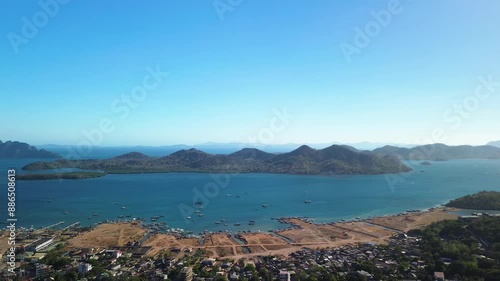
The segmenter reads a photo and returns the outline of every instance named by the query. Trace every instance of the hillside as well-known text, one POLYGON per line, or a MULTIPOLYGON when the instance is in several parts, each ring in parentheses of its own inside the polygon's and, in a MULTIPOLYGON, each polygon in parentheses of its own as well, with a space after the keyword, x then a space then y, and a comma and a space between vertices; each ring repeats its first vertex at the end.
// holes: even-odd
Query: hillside
POLYGON ((500 148, 500 141, 491 141, 493 142, 489 142, 487 145, 498 147, 500 148))
POLYGON ((468 195, 451 201, 445 206, 465 209, 484 210, 500 210, 500 192, 490 191, 483 191, 472 195, 468 195))
POLYGON ((293 151, 277 155, 251 148, 246 148, 228 155, 211 154, 195 149, 181 150, 164 157, 155 158, 135 152, 104 160, 71 160, 63 159, 51 162, 36 162, 22 168, 26 170, 46 170, 60 168, 79 168, 85 170, 100 170, 110 173, 137 173, 160 172, 203 172, 226 173, 273 173, 323 175, 330 174, 380 174, 406 172, 412 170, 392 156, 385 156, 367 152, 358 152, 347 147, 335 145, 319 150, 313 149, 304 145, 293 151))
POLYGON ((432 144, 430 145, 424 145, 411 148, 403 148, 392 146, 385 146, 372 151, 377 154, 393 156, 405 160, 428 160, 441 161, 455 159, 470 159, 474 158, 487 159, 500 159, 500 148, 488 145, 480 146, 471 146, 467 145, 457 146, 450 146, 443 144, 432 144))
POLYGON ((15 141, 10 141, 4 142, 0 141, 0 158, 61 158, 61 155, 42 149, 38 150, 37 148, 26 143, 19 142, 15 141))

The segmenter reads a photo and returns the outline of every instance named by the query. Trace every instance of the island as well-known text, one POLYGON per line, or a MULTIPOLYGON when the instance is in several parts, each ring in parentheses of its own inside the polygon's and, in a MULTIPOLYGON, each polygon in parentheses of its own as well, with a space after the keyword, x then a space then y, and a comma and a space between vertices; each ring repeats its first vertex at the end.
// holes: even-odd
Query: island
POLYGON ((375 149, 372 152, 382 155, 394 156, 400 159, 407 160, 424 161, 422 160, 442 161, 456 159, 500 159, 500 148, 491 145, 473 146, 468 145, 454 146, 449 146, 444 144, 436 143, 437 144, 432 144, 417 146, 410 148, 405 148, 387 145, 383 147, 375 149))
POLYGON ((492 191, 482 191, 475 194, 469 195, 453 200, 446 204, 447 207, 451 207, 463 209, 482 210, 500 210, 500 192, 492 191))
POLYGON ((218 173, 264 173, 287 174, 316 175, 350 175, 355 174, 370 175, 408 172, 412 170, 395 157, 376 154, 371 152, 357 151, 344 146, 336 145, 317 150, 303 144, 298 148, 288 153, 276 154, 269 153, 253 148, 245 148, 227 155, 206 153, 196 149, 181 150, 163 157, 152 157, 136 152, 129 153, 108 159, 93 159, 75 160, 63 159, 50 162, 37 162, 26 165, 22 169, 29 171, 58 169, 63 168, 78 168, 84 170, 97 170, 112 174, 127 173, 195 172, 218 173))
POLYGON ((17 175, 16 179, 19 180, 37 180, 60 179, 85 179, 102 177, 106 175, 106 173, 100 172, 67 172, 63 173, 57 173, 35 174, 25 174, 17 175))
POLYGON ((28 144, 16 141, 8 141, 4 142, 0 141, 0 158, 63 158, 60 154, 48 151, 44 149, 39 150, 35 147, 28 144))

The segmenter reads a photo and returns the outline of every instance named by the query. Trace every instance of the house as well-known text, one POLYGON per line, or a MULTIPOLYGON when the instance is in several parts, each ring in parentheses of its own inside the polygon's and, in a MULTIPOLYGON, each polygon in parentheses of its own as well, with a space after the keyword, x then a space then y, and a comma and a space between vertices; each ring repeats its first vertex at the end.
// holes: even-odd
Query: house
POLYGON ((279 280, 282 281, 289 281, 291 280, 290 276, 290 272, 285 270, 280 270, 279 275, 279 280))
POLYGON ((434 280, 437 281, 445 281, 445 276, 443 272, 434 272, 434 280))
POLYGON ((78 272, 81 273, 85 274, 91 271, 92 269, 92 265, 87 263, 80 263, 78 267, 78 272))
POLYGON ((52 237, 48 238, 41 238, 28 245, 25 247, 25 251, 32 252, 36 252, 48 247, 49 246, 54 242, 54 238, 52 237))

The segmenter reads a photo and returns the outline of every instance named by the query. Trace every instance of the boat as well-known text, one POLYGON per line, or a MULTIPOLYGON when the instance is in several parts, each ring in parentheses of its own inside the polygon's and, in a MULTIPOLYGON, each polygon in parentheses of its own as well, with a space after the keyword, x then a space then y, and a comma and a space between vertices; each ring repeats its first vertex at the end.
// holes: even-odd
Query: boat
POLYGON ((98 214, 96 213, 94 213, 93 216, 98 216, 98 214))
POLYGON ((122 206, 121 209, 126 209, 126 207, 124 206, 122 206))
POLYGON ((238 223, 235 223, 234 226, 240 226, 242 224, 238 223))
POLYGON ((220 221, 216 221, 215 224, 218 224, 216 225, 220 224, 220 221))
POLYGON ((67 211, 62 212, 65 214, 63 215, 66 215, 70 212, 67 211))
POLYGON ((250 220, 249 223, 249 225, 255 225, 256 223, 256 221, 254 220, 250 220))
POLYGON ((311 203, 313 201, 309 200, 305 200, 304 203, 311 203))
POLYGON ((197 215, 199 216, 197 217, 203 217, 205 215, 201 213, 197 215))
POLYGON ((193 204, 198 205, 203 205, 203 202, 199 201, 197 201, 193 204))
POLYGON ((265 208, 269 207, 269 205, 267 204, 262 204, 262 207, 265 208))
POLYGON ((225 222, 224 226, 228 226, 227 222, 226 224, 225 222))

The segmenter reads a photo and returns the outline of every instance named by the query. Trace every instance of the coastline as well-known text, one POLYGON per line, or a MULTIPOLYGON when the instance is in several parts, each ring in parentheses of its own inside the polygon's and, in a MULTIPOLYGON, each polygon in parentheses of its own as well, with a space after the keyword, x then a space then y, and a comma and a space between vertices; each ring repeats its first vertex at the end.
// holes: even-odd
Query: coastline
POLYGON ((67 248, 101 248, 123 246, 128 242, 128 237, 135 237, 136 242, 143 237, 141 247, 150 247, 146 256, 154 256, 165 251, 177 253, 189 252, 200 249, 205 251, 208 257, 223 257, 234 258, 249 257, 259 255, 287 255, 304 247, 319 248, 328 248, 367 243, 384 244, 393 236, 406 233, 410 229, 422 228, 434 222, 451 219, 457 219, 458 215, 451 213, 459 210, 454 208, 440 207, 430 209, 426 211, 415 211, 356 220, 324 223, 315 223, 311 220, 303 217, 279 218, 280 222, 288 225, 287 227, 267 232, 253 232, 249 231, 229 232, 216 232, 206 231, 200 236, 180 232, 159 233, 147 228, 140 222, 129 222, 101 223, 91 229, 68 240, 67 248), (127 233, 121 236, 115 233, 127 233))

